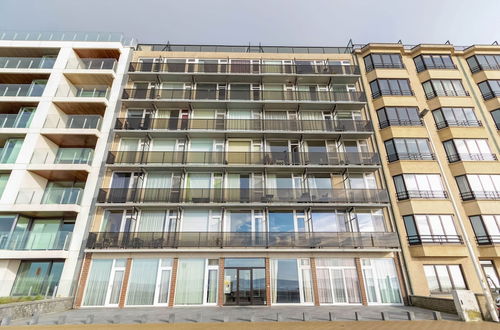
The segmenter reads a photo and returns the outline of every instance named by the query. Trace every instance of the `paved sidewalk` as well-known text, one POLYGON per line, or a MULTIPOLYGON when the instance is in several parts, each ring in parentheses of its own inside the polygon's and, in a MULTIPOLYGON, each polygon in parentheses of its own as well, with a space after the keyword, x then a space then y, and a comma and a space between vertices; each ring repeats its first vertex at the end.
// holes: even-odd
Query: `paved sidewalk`
MULTIPOLYGON (((280 322, 298 322, 303 325, 308 323, 302 323, 305 311, 307 320, 314 321, 329 321, 330 311, 334 317, 335 322, 344 321, 355 321, 355 312, 359 313, 360 321, 381 321, 381 312, 386 312, 391 320, 408 320, 407 311, 414 312, 416 320, 433 320, 432 311, 415 307, 407 306, 325 306, 318 307, 308 306, 290 306, 268 307, 261 306, 257 307, 179 307, 169 308, 163 307, 129 308, 120 309, 116 308, 85 308, 56 313, 40 315, 37 325, 57 325, 63 317, 65 324, 81 325, 86 323, 111 325, 116 323, 123 324, 141 324, 141 328, 146 323, 161 323, 165 324, 171 322, 177 324, 188 323, 193 324, 201 322, 209 322, 219 326, 224 322, 241 322, 251 324, 255 322, 276 322, 278 312, 280 316, 280 322), (171 314, 175 315, 173 321, 171 314)), ((458 321, 458 315, 442 313, 443 320, 458 321)), ((30 319, 13 320, 11 325, 27 325, 30 319)), ((457 324, 460 322, 451 322, 457 324)))

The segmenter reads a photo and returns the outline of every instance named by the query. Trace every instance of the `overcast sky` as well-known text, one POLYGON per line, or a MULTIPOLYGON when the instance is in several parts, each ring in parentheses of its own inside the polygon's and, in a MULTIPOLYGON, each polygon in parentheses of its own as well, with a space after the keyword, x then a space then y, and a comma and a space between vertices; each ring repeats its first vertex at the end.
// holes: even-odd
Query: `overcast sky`
POLYGON ((488 44, 500 39, 500 0, 252 0, 38 0, 0 0, 0 30, 39 31, 92 31, 121 32, 143 43, 166 43, 221 44, 304 45, 344 46, 351 38, 355 43, 378 42, 396 42, 401 39, 405 44, 428 43, 443 43, 448 40, 455 45, 488 44))

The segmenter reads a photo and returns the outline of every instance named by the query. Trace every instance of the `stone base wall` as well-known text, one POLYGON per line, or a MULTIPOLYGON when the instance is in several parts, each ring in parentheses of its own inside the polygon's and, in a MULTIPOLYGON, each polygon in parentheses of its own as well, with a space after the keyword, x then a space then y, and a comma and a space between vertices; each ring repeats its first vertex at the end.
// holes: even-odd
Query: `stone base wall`
POLYGON ((457 314, 457 313, 453 299, 449 298, 443 298, 423 296, 419 296, 411 295, 410 298, 410 305, 427 309, 437 311, 453 314, 457 314))
POLYGON ((5 317, 11 317, 12 320, 32 317, 35 314, 40 314, 64 311, 71 309, 73 305, 73 297, 67 297, 63 298, 58 298, 25 302, 20 302, 0 305, 0 320, 5 317))

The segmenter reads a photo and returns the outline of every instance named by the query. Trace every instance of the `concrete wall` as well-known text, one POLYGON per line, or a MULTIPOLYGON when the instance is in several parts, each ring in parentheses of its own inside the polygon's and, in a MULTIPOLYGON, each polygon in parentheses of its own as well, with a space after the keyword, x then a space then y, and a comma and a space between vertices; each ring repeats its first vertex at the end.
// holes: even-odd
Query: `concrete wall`
POLYGON ((443 298, 424 296, 416 296, 410 295, 410 304, 414 306, 432 310, 454 314, 458 314, 457 313, 453 299, 447 298, 443 298))
POLYGON ((28 318, 32 316, 37 313, 43 314, 46 313, 59 312, 71 309, 73 301, 73 297, 66 297, 64 298, 59 298, 44 300, 25 302, 14 303, 8 304, 0 305, 0 319, 8 316, 14 319, 28 318))

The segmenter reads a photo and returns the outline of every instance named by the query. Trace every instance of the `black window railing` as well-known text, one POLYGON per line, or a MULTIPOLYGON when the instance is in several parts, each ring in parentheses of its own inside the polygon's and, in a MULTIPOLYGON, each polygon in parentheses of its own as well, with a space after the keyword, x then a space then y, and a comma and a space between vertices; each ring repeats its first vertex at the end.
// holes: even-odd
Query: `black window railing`
POLYGON ((436 123, 436 129, 440 129, 448 127, 480 127, 482 126, 482 122, 478 120, 465 120, 461 121, 451 120, 445 120, 436 123))
POLYGON ((340 203, 344 204, 357 203, 387 203, 389 200, 386 189, 316 189, 270 188, 264 189, 208 188, 106 188, 99 191, 97 201, 100 203, 340 203))
POLYGON ((382 129, 391 126, 423 126, 423 121, 421 120, 384 120, 386 121, 381 121, 378 126, 382 129))
POLYGON ((413 90, 396 90, 382 89, 372 93, 372 98, 375 98, 373 99, 383 96, 413 96, 414 94, 413 90))
POLYGON ((380 160, 378 154, 370 152, 361 153, 347 152, 292 152, 288 151, 282 152, 238 152, 230 151, 224 152, 208 151, 206 152, 200 151, 109 151, 107 159, 107 164, 207 164, 232 165, 236 164, 245 165, 323 165, 327 166, 338 165, 380 165, 380 160))
POLYGON ((375 69, 401 69, 405 68, 404 64, 402 63, 378 63, 376 64, 368 64, 366 67, 366 72, 369 72, 374 70, 375 69))
POLYGON ((409 245, 435 244, 463 244, 462 236, 458 235, 411 235, 407 237, 409 245))
POLYGON ((389 162, 392 162, 400 160, 435 160, 435 154, 433 153, 397 153, 395 154, 388 154, 387 158, 389 162))
POLYGON ((418 73, 428 70, 441 69, 457 69, 457 66, 453 64, 441 64, 443 65, 437 64, 427 64, 423 65, 416 65, 416 69, 418 73))
POLYGON ((499 200, 500 198, 500 192, 498 191, 470 191, 466 192, 462 192, 460 193, 462 200, 466 201, 469 200, 499 200))
POLYGON ((476 240, 478 245, 496 245, 500 244, 500 235, 482 235, 480 236, 476 236, 476 240))
POLYGON ((434 91, 426 92, 426 97, 427 99, 431 99, 440 96, 469 96, 469 92, 464 90, 441 90, 437 91, 434 91))
POLYGON ((364 92, 350 91, 341 92, 333 91, 285 91, 263 90, 249 90, 201 89, 145 89, 134 88, 130 89, 124 89, 122 99, 127 100, 178 100, 201 101, 254 101, 274 102, 278 101, 287 102, 323 102, 327 103, 336 102, 366 102, 366 97, 364 92))
POLYGON ((471 72, 474 73, 487 70, 500 70, 500 65, 488 64, 481 64, 477 65, 471 66, 471 72))
POLYGON ((86 244, 86 249, 162 249, 204 247, 213 248, 240 248, 244 247, 263 248, 383 248, 398 248, 399 244, 397 234, 393 232, 374 232, 370 233, 352 232, 90 232, 86 244))
POLYGON ((418 190, 410 190, 406 191, 400 191, 396 193, 398 200, 415 199, 446 199, 447 197, 447 193, 446 191, 428 190, 424 191, 418 190))
POLYGON ((484 100, 488 100, 493 98, 500 97, 500 91, 491 91, 484 93, 483 91, 482 95, 484 100))
POLYGON ((448 161, 451 163, 461 161, 494 161, 498 160, 496 154, 481 153, 467 154, 459 153, 461 154, 455 154, 447 155, 448 161))
POLYGON ((373 132, 373 127, 372 122, 368 120, 289 120, 263 119, 187 119, 175 117, 169 118, 118 118, 115 124, 115 129, 132 130, 204 130, 237 131, 280 131, 303 132, 373 132))
POLYGON ((190 74, 196 73, 209 74, 229 74, 240 75, 244 74, 253 75, 269 75, 276 74, 285 75, 289 74, 306 75, 359 75, 360 71, 359 66, 353 65, 339 65, 317 64, 288 64, 284 63, 280 64, 250 63, 187 63, 183 61, 176 62, 164 63, 140 62, 132 62, 129 66, 129 72, 146 72, 190 74))

